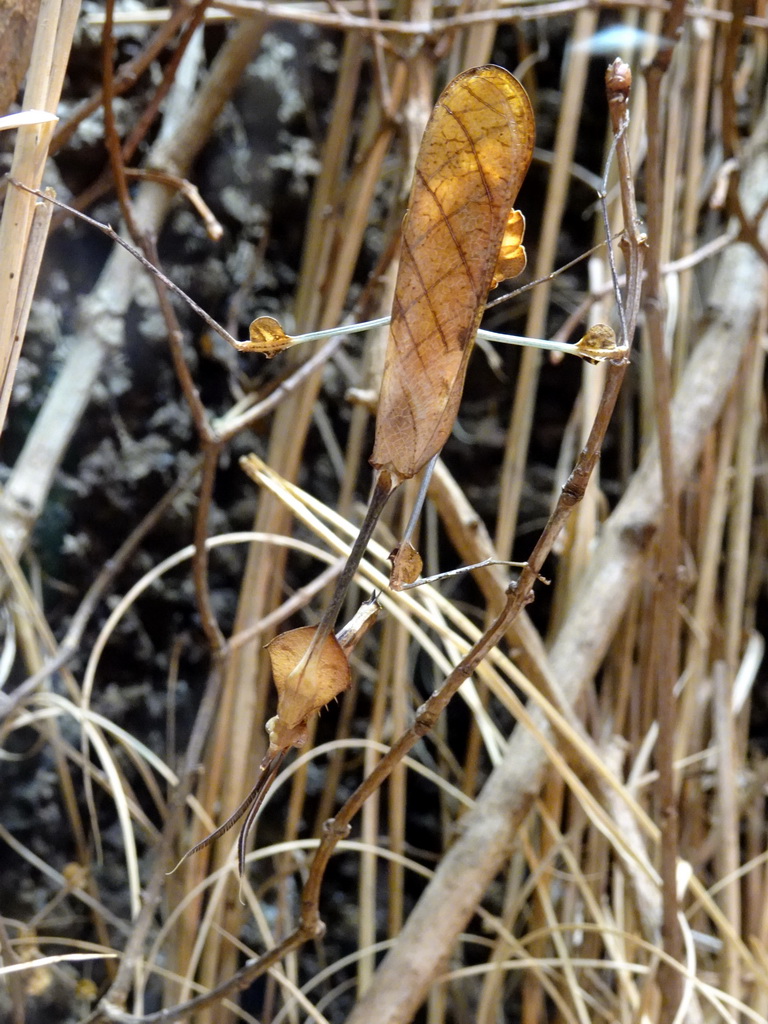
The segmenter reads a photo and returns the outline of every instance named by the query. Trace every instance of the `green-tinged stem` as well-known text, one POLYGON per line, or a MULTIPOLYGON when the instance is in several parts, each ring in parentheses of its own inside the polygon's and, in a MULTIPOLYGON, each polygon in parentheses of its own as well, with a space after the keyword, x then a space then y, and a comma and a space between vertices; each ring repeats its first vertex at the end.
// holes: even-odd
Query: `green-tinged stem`
POLYGON ((477 333, 478 338, 492 343, 509 344, 571 354, 580 355, 575 345, 550 340, 534 339, 513 335, 504 334, 480 329, 477 333))
POLYGON ((360 323, 340 326, 328 329, 312 332, 291 337, 292 343, 297 344, 336 336, 340 334, 344 335, 358 333, 388 325, 391 321, 391 316, 386 316, 376 319, 360 323))
MULTIPOLYGON (((575 346, 567 343, 548 340, 526 338, 522 336, 504 334, 481 329, 476 333, 479 339, 495 343, 517 345, 561 352, 565 354, 579 354, 575 346)), ((391 316, 385 316, 373 320, 351 325, 343 325, 334 328, 292 336, 292 344, 300 344, 342 334, 354 334, 384 326, 391 322, 391 316)))

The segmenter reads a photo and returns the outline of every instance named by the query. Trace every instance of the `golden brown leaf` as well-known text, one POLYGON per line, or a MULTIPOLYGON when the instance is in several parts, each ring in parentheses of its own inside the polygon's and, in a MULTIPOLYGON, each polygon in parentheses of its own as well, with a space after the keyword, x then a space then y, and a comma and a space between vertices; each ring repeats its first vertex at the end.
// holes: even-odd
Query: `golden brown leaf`
MULTIPOLYGON (((467 362, 491 284, 500 279, 498 263, 513 204, 531 160, 535 122, 525 89, 505 70, 491 65, 467 71, 455 78, 441 94, 426 128, 417 161, 409 205, 403 229, 401 254, 377 420, 375 445, 371 461, 376 469, 387 469, 400 480, 414 476, 444 444, 451 431, 461 397, 467 362)), ((503 259, 519 266, 513 238, 512 248, 503 259)))

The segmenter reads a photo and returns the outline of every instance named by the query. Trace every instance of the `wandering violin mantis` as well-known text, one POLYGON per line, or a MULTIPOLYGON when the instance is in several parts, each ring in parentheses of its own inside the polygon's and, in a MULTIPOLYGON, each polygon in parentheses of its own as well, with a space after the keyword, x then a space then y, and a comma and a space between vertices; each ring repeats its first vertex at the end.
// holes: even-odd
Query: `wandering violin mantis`
MULTIPOLYGON (((618 355, 613 330, 598 324, 574 347, 478 332, 488 293, 502 281, 519 275, 525 267, 524 216, 513 206, 533 155, 534 119, 527 92, 509 72, 493 65, 466 70, 449 83, 438 99, 423 135, 402 232, 401 252, 391 317, 342 330, 349 333, 390 322, 371 462, 375 479, 366 516, 319 625, 282 632, 268 646, 278 698, 277 714, 267 725, 270 741, 256 784, 234 815, 182 858, 202 849, 246 816, 238 843, 239 867, 242 875, 248 832, 289 748, 306 742, 306 720, 349 686, 348 652, 375 617, 375 607, 365 604, 348 628, 334 636, 335 623, 347 590, 387 500, 403 482, 416 476, 437 456, 451 433, 461 398, 468 361, 477 336, 569 351, 593 361, 618 355)), ((275 319, 263 316, 252 323, 249 342, 236 343, 238 349, 272 356, 296 343, 338 333, 340 329, 290 338, 275 319)))

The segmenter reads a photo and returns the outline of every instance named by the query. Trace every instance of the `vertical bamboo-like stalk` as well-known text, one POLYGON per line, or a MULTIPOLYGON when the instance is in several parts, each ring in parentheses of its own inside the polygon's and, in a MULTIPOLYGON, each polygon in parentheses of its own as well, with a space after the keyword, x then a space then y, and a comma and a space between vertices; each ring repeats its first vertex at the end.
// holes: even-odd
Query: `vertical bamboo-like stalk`
POLYGON ((765 348, 758 340, 764 336, 765 320, 761 316, 761 322, 756 324, 755 339, 744 365, 744 388, 737 441, 734 482, 727 543, 725 598, 725 654, 729 672, 734 675, 740 658, 744 626, 743 617, 750 561, 750 525, 752 516, 754 485, 753 467, 758 463, 758 439, 761 428, 761 412, 764 407, 764 386, 765 348))
POLYGON ((660 966, 659 979, 661 1002, 660 1019, 667 1024, 675 1019, 682 997, 682 978, 670 962, 683 960, 683 940, 678 920, 677 860, 679 844, 678 811, 673 758, 676 712, 675 686, 679 671, 679 633, 678 622, 680 539, 679 503, 680 479, 671 444, 671 410, 672 390, 671 367, 665 344, 666 303, 661 274, 666 239, 670 237, 668 222, 673 210, 664 173, 666 157, 663 142, 670 123, 668 97, 672 43, 683 20, 683 7, 678 2, 665 16, 662 32, 671 42, 663 43, 646 74, 648 97, 648 138, 647 183, 649 236, 647 303, 647 325, 652 361, 654 418, 659 441, 662 499, 662 511, 658 547, 658 565, 653 597, 653 647, 648 666, 648 683, 653 695, 658 727, 656 761, 659 773, 657 802, 662 831, 660 857, 662 882, 662 941, 669 960, 660 966))
POLYGON ((698 542, 695 547, 697 562, 697 577, 692 612, 692 627, 683 674, 686 684, 681 696, 678 717, 679 726, 675 746, 675 760, 697 750, 701 729, 694 727, 701 715, 702 695, 708 683, 707 676, 710 663, 710 652, 716 620, 717 586, 730 492, 730 471, 736 440, 737 418, 737 403, 735 393, 726 405, 716 440, 711 483, 707 485, 708 474, 703 475, 702 492, 699 496, 698 510, 700 521, 698 542))
MULTIPOLYGON (((397 623, 392 640, 392 666, 390 696, 391 704, 391 723, 394 735, 400 735, 408 726, 411 714, 411 689, 408 683, 410 675, 408 671, 409 662, 410 636, 402 624, 397 623)), ((388 789, 388 826, 390 847, 397 855, 404 856, 406 851, 406 841, 407 773, 402 765, 390 777, 388 789)), ((405 873, 400 863, 392 862, 389 867, 388 890, 388 937, 396 937, 401 931, 404 917, 405 873)), ((411 480, 404 489, 404 503, 400 520, 399 537, 403 535, 409 512, 419 489, 418 480, 411 480)))
MULTIPOLYGON (((597 467, 583 500, 573 514, 564 533, 560 570, 558 574, 553 613, 549 625, 550 635, 555 633, 567 612, 571 597, 588 562, 590 547, 594 542, 597 531, 601 504, 604 500, 600 490, 600 471, 597 467)), ((577 413, 576 431, 579 435, 573 440, 576 451, 585 444, 598 407, 605 380, 605 366, 584 364, 581 370, 582 380, 577 413)), ((609 272, 608 260, 595 256, 590 261, 590 284, 593 292, 598 293, 609 272)), ((590 322, 607 322, 610 318, 605 300, 594 305, 590 311, 590 322)), ((601 211, 597 211, 597 232, 605 232, 601 211)), ((573 459, 570 450, 564 463, 567 468, 572 464, 573 459)))
MULTIPOLYGON (((552 835, 542 828, 535 851, 530 843, 527 854, 530 869, 538 879, 530 915, 529 929, 532 934, 541 933, 541 937, 530 943, 530 953, 535 959, 547 956, 548 948, 555 937, 554 932, 547 936, 548 926, 552 917, 549 894, 553 879, 553 874, 548 863, 553 851, 552 835)), ((545 992, 537 972, 527 971, 523 979, 522 998, 522 1024, 537 1024, 545 1010, 545 992)), ((540 800, 548 816, 557 821, 561 820, 565 796, 565 785, 562 778, 554 774, 544 787, 540 800)))
MULTIPOLYGON (((53 206, 49 203, 42 200, 35 203, 19 286, 12 332, 12 343, 7 365, 6 380, 13 382, 15 378, 41 263, 53 212, 53 206)), ((8 386, 0 388, 0 432, 5 421, 11 396, 12 387, 8 386)))
MULTIPOLYGON (((583 45, 593 36, 597 25, 596 11, 582 10, 576 16, 568 72, 561 105, 554 151, 555 158, 551 169, 533 273, 536 278, 545 277, 554 269, 560 227, 566 200, 589 59, 588 51, 583 45)), ((521 355, 514 402, 505 445, 500 484, 500 507, 496 531, 495 546, 500 558, 510 558, 516 527, 533 422, 542 353, 535 349, 525 349, 521 355)), ((533 291, 525 332, 530 337, 545 337, 551 287, 546 282, 533 291)), ((525 990, 524 1016, 533 1012, 528 1005, 538 1005, 542 988, 532 976, 525 990)))
MULTIPOLYGON (((0 252, 4 253, 0 274, 0 392, 4 396, 0 404, 6 409, 13 380, 9 374, 12 364, 15 342, 13 330, 17 322, 17 300, 36 198, 27 192, 11 188, 6 194, 0 226, 0 252)), ((37 24, 24 95, 23 109, 37 109, 56 113, 80 4, 78 0, 42 0, 37 19, 37 24)), ((10 172, 12 177, 34 188, 40 185, 55 122, 19 127, 10 172)), ((36 277, 36 270, 28 266, 28 273, 36 277)), ((42 259, 42 249, 37 256, 42 259)))
MULTIPOLYGON (((555 156, 551 169, 533 273, 536 278, 545 277, 553 270, 556 257, 559 231, 566 199, 589 58, 589 53, 584 45, 594 33, 597 23, 596 12, 585 9, 576 14, 573 37, 554 150, 555 156)), ((501 502, 494 545, 501 559, 509 558, 515 535, 537 390, 541 355, 537 349, 525 348, 521 356, 514 403, 505 446, 500 485, 501 502)), ((545 281, 533 293, 525 333, 531 337, 545 337, 551 285, 545 281)))
MULTIPOLYGON (((683 44, 689 52, 687 92, 691 96, 688 111, 685 154, 684 158, 686 187, 683 193, 680 220, 680 243, 677 255, 685 256, 694 251, 697 241, 700 200, 700 184, 704 172, 706 156, 705 148, 707 127, 710 117, 710 100, 713 84, 712 70, 716 29, 703 23, 695 34, 702 38, 697 38, 695 48, 689 40, 683 44)), ((678 379, 689 350, 689 340, 697 310, 693 302, 695 294, 695 273, 691 270, 681 273, 678 283, 679 315, 673 353, 673 374, 678 379)))
MULTIPOLYGON (((719 900, 722 910, 735 934, 741 934, 740 884, 737 876, 740 859, 739 801, 736 769, 732 678, 727 663, 718 660, 713 667, 714 691, 712 705, 714 738, 717 746, 717 821, 715 862, 719 878, 725 882, 719 892, 719 900)), ((723 946, 720 969, 721 987, 732 997, 741 998, 740 963, 737 950, 727 941, 723 946)))
MULTIPOLYGON (((403 172, 403 184, 410 183, 423 132, 432 109, 436 90, 434 82, 435 65, 428 54, 422 51, 411 62, 404 106, 405 133, 407 141, 407 157, 403 172)), ((395 714, 400 728, 404 726, 403 662, 409 638, 399 623, 393 622, 385 624, 386 652, 378 672, 377 705, 381 714, 379 692, 385 693, 390 715, 395 714)), ((387 797, 389 834, 389 841, 399 853, 404 846, 403 822, 406 778, 404 771, 398 771, 391 779, 387 797)), ((399 917, 398 906, 402 906, 403 870, 392 862, 388 868, 389 907, 388 928, 390 936, 398 932, 392 923, 399 917)), ((365 908, 376 906, 378 858, 371 853, 361 856, 361 891, 364 885, 370 898, 365 908)), ((433 12, 431 0, 413 0, 400 6, 400 14, 416 20, 430 20, 433 12)), ((381 807, 378 798, 363 812, 363 826, 367 836, 376 837, 380 825, 381 807)), ((376 940, 376 913, 368 910, 361 918, 360 938, 363 949, 376 940)), ((358 965, 358 992, 365 991, 372 977, 375 961, 372 956, 362 957, 358 965)), ((365 757, 369 771, 380 757, 371 750, 365 757)), ((410 484, 405 487, 405 493, 412 491, 410 484)), ((382 344, 385 340, 383 333, 378 340, 382 344)), ((382 724, 379 713, 377 720, 382 724)))

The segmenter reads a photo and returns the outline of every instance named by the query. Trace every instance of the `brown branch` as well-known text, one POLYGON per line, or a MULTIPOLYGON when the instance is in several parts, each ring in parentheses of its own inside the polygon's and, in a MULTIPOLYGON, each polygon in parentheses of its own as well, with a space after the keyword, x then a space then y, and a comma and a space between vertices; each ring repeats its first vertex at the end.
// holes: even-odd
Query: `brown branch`
POLYGON ((166 278, 157 269, 159 258, 153 241, 147 240, 145 244, 146 259, 154 271, 151 276, 166 325, 172 360, 177 377, 194 422, 202 452, 202 475, 195 514, 194 536, 193 577, 196 602, 202 626, 212 652, 221 652, 226 644, 212 607, 208 579, 208 523, 219 456, 224 445, 211 425, 208 413, 201 399, 184 356, 182 330, 175 312, 170 302, 165 285, 166 278))
MULTIPOLYGON (((648 113, 646 177, 649 241, 646 286, 646 321, 652 358, 654 413, 658 432, 662 495, 661 523, 657 549, 658 567, 653 605, 652 648, 648 664, 652 677, 648 691, 655 693, 658 734, 656 761, 659 774, 658 796, 661 832, 662 944, 669 958, 679 964, 684 959, 683 939, 678 922, 679 904, 677 890, 678 821, 674 763, 674 739, 676 715, 675 685, 679 674, 679 636, 677 614, 680 587, 678 567, 680 562, 679 481, 673 453, 671 413, 672 371, 663 346, 666 304, 661 274, 664 205, 662 84, 672 56, 672 43, 662 46, 646 72, 648 113)), ((682 999, 683 980, 681 974, 666 960, 659 965, 658 983, 661 999, 660 1022, 671 1024, 682 999)), ((665 39, 674 40, 680 32, 684 18, 684 5, 676 1, 665 19, 662 33, 665 39)))
POLYGON ((41 198, 84 221, 103 233, 126 251, 134 258, 154 277, 160 280, 169 289, 180 298, 216 333, 236 349, 249 343, 240 343, 234 338, 174 282, 162 273, 147 255, 119 235, 109 224, 105 224, 85 214, 81 211, 37 189, 32 188, 11 177, 10 181, 14 186, 41 198))
MULTIPOLYGON (((125 172, 123 152, 115 121, 113 105, 113 57, 115 46, 113 31, 114 0, 107 0, 102 37, 102 78, 104 105, 105 142, 120 209, 127 228, 134 241, 142 250, 145 265, 152 267, 153 248, 140 229, 135 216, 125 172)), ((213 613, 207 579, 207 553, 206 546, 208 514, 212 495, 219 448, 206 442, 208 434, 203 437, 203 471, 195 523, 195 555, 193 561, 193 578, 197 603, 203 629, 214 653, 223 648, 224 640, 213 613)), ((180 333, 175 315, 169 303, 162 301, 164 293, 158 292, 171 336, 177 337, 180 333)), ((85 761, 87 752, 87 735, 84 731, 82 739, 82 752, 85 761)), ((90 776, 85 775, 86 797, 90 804, 90 776)), ((151 276, 158 290, 163 289, 157 273, 151 276)), ((168 88, 173 80, 172 76, 167 80, 168 88)))
POLYGON ((113 61, 115 46, 113 30, 114 0, 107 0, 105 11, 105 21, 102 33, 102 79, 104 110, 104 138, 113 179, 121 212, 129 232, 134 239, 138 241, 140 236, 135 220, 125 172, 120 140, 117 130, 114 112, 114 76, 113 61))
POLYGON ((201 624, 211 649, 214 653, 225 650, 225 641, 214 612, 211 600, 208 573, 208 550, 207 546, 209 514, 213 499, 213 492, 221 447, 221 443, 209 442, 203 444, 203 471, 195 519, 193 569, 193 577, 197 608, 201 619, 201 624))
MULTIPOLYGON (((182 4, 172 10, 167 20, 162 23, 141 52, 121 66, 114 78, 113 87, 113 96, 120 96, 133 87, 140 77, 168 44, 170 40, 190 12, 182 4)), ((79 104, 70 118, 56 130, 49 148, 52 156, 67 145, 83 121, 101 107, 103 100, 103 92, 100 88, 88 99, 79 104)))
MULTIPOLYGON (((209 421, 183 357, 181 327, 166 294, 165 283, 169 280, 157 271, 158 256, 154 244, 140 232, 134 216, 124 165, 125 155, 118 136, 113 111, 113 66, 114 37, 112 31, 114 0, 108 0, 103 34, 102 53, 102 72, 104 96, 105 138, 119 203, 124 220, 132 237, 142 250, 146 267, 152 271, 151 276, 167 327, 174 366, 194 419, 203 453, 203 468, 195 515, 193 573, 195 596, 202 627, 212 652, 216 653, 224 648, 225 642, 212 606, 208 576, 208 523, 221 445, 209 425, 209 421)), ((179 61, 210 0, 206 0, 199 7, 187 28, 182 45, 178 47, 170 68, 166 69, 165 90, 158 90, 155 101, 170 88, 179 61)), ((134 131, 135 146, 150 124, 145 116, 142 132, 134 131)), ((156 106, 152 111, 153 118, 156 112, 156 106)))
MULTIPOLYGON (((180 62, 193 37, 194 33, 204 19, 205 10, 213 0, 202 0, 195 7, 174 51, 163 71, 163 77, 141 118, 134 127, 129 137, 119 147, 123 165, 131 160, 157 116, 161 104, 171 89, 180 62)), ((119 177, 115 176, 115 158, 108 145, 112 178, 106 170, 88 187, 74 199, 72 205, 79 210, 87 208, 109 192, 114 184, 119 187, 119 177)), ((117 83, 111 70, 111 46, 109 72, 103 75, 103 89, 100 95, 105 111, 105 141, 109 140, 107 129, 107 110, 111 105, 112 98, 117 95, 117 83)), ((110 29, 107 39, 111 38, 112 13, 109 6, 105 13, 105 33, 110 29)), ((106 52, 103 45, 102 54, 104 59, 106 52)), ((172 187, 179 187, 174 179, 172 187)))
POLYGON ((140 168, 125 168, 125 175, 133 180, 148 181, 155 181, 177 190, 190 204, 200 216, 210 240, 216 242, 222 239, 224 232, 223 227, 201 195, 197 187, 187 179, 163 170, 151 170, 140 168))
POLYGON ((129 162, 145 138, 153 122, 157 116, 161 105, 171 90, 181 61, 192 40, 195 33, 204 21, 206 11, 213 0, 198 0, 191 12, 191 16, 180 37, 179 42, 164 69, 162 78, 146 109, 123 144, 122 153, 124 162, 129 162))

